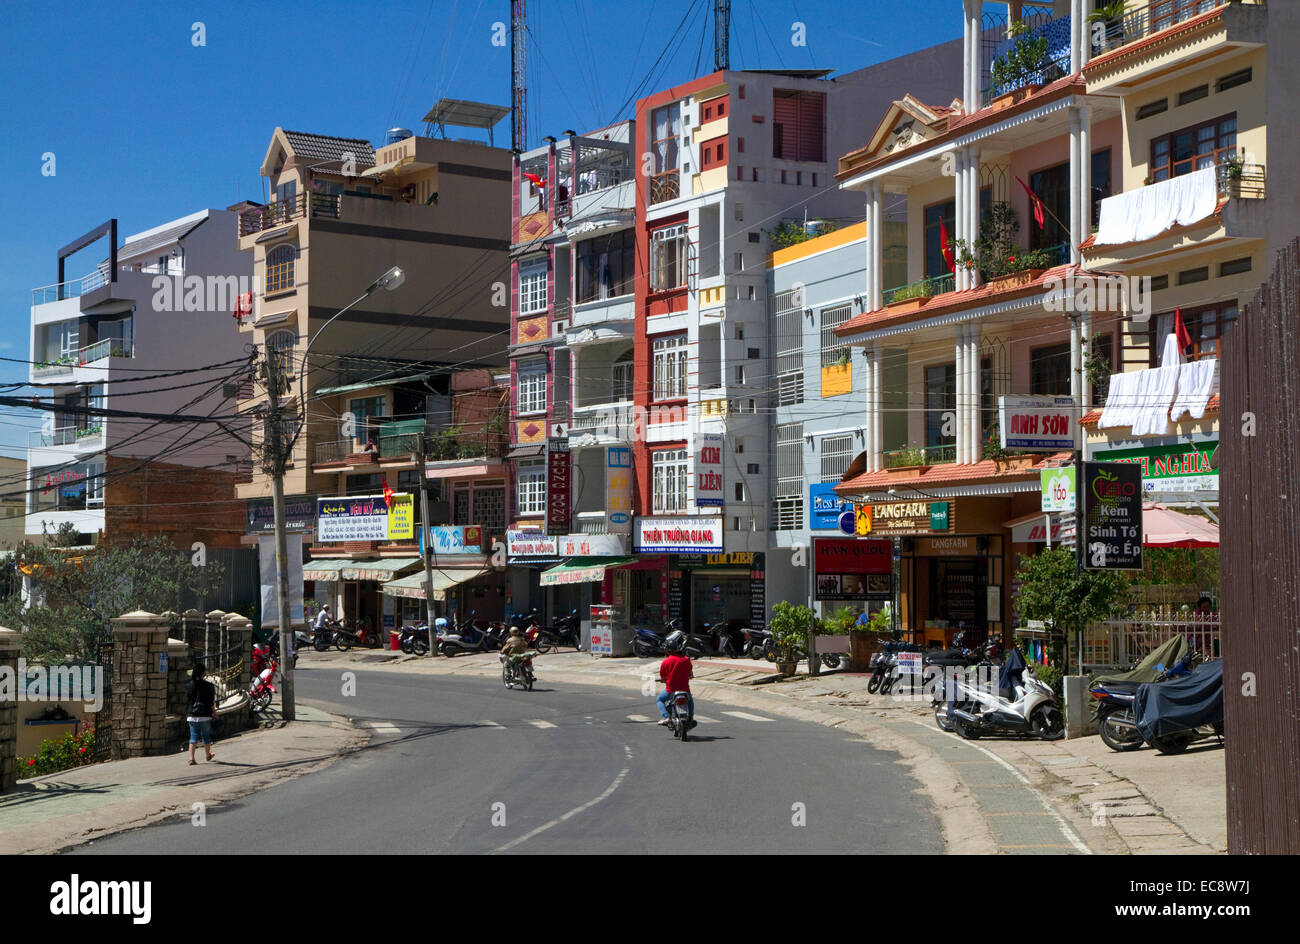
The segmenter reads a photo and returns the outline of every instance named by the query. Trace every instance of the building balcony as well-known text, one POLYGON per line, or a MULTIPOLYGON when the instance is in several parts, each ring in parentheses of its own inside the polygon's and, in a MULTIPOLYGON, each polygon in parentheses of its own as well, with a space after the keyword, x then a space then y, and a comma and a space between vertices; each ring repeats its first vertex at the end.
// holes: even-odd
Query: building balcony
POLYGON ((72 374, 76 368, 91 366, 110 357, 131 358, 135 355, 133 340, 127 339, 108 338, 91 344, 51 361, 46 362, 38 361, 33 362, 30 373, 33 381, 40 379, 45 380, 72 374))
POLYGON ((102 423, 85 427, 71 426, 56 427, 51 431, 34 431, 29 434, 28 447, 34 449, 74 445, 78 450, 89 449, 99 450, 104 444, 104 429, 102 423))
POLYGON ((676 169, 662 173, 649 176, 649 206, 677 199, 681 196, 680 177, 680 171, 676 169))
POLYGON ((632 441, 635 427, 635 413, 633 405, 628 400, 609 403, 574 407, 568 436, 572 445, 598 445, 610 443, 624 443, 632 441))
POLYGON ((284 225, 300 219, 315 218, 339 219, 340 215, 341 195, 335 194, 303 193, 290 200, 274 202, 262 207, 240 213, 237 232, 240 237, 252 235, 284 225))

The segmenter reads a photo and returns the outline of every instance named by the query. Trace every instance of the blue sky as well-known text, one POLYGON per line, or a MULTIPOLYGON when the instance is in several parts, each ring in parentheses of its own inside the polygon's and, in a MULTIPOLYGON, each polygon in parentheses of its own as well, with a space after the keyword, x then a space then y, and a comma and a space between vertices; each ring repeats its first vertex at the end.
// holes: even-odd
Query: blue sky
MULTIPOLYGON (((509 23, 509 0, 414 0, 360 4, 327 0, 250 3, 230 0, 184 3, 11 3, 0 36, 0 89, 4 89, 0 209, 0 357, 28 359, 30 288, 55 282, 57 249, 112 216, 119 220, 119 238, 195 211, 263 197, 258 168, 274 126, 382 141, 385 130, 397 124, 422 133, 421 118, 440 96, 509 104, 509 47, 493 46, 494 23, 509 23), (46 153, 54 153, 54 176, 41 175, 46 153), (202 23, 205 45, 194 45, 195 23, 202 23)), ((712 69, 711 0, 532 0, 529 6, 529 145, 570 127, 582 131, 632 114, 624 102, 712 69), (684 16, 687 24, 655 67, 684 16)), ((732 0, 732 68, 859 68, 961 35, 960 0, 732 0), (806 46, 792 45, 796 21, 806 25, 806 46)), ((39 423, 10 410, 0 412, 0 454, 25 456, 26 431, 39 423)), ((0 360, 0 383, 26 380, 26 365, 0 360)), ((70 262, 69 278, 94 266, 89 253, 70 262)), ((509 119, 496 128, 497 142, 509 145, 509 119)))

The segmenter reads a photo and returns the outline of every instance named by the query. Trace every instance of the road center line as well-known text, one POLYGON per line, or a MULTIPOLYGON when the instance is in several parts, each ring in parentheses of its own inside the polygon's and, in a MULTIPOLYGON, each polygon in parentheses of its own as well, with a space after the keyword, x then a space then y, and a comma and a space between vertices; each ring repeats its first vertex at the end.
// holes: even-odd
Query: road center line
MULTIPOLYGON (((494 850, 494 854, 504 852, 516 846, 596 805, 614 793, 619 787, 630 770, 630 767, 623 767, 609 786, 599 795, 593 799, 542 825, 494 850)), ((623 745, 626 755, 630 758, 631 752, 627 745, 623 745)))

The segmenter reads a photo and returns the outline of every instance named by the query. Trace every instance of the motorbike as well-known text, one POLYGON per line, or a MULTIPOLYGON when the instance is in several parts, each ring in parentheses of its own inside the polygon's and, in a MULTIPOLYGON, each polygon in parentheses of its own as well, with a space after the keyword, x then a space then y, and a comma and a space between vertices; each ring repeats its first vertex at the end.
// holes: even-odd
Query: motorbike
POLYGON ((948 710, 948 720, 955 732, 964 739, 976 739, 987 734, 1028 734, 1044 740, 1057 740, 1064 736, 1064 720, 1051 687, 1035 677, 1018 650, 1013 648, 999 674, 997 691, 989 691, 983 686, 962 680, 956 680, 948 710))
POLYGON ((1224 726, 1222 660, 1212 660, 1201 664, 1185 677, 1166 682, 1141 684, 1136 692, 1133 708, 1137 728, 1144 740, 1161 753, 1169 755, 1183 753, 1191 743, 1213 737, 1222 741, 1224 726))
POLYGON ((438 644, 439 650, 446 656, 453 656, 462 653, 486 652, 494 648, 494 637, 486 631, 476 626, 473 611, 468 619, 463 621, 454 633, 448 633, 440 638, 438 644))
MULTIPOLYGON (((1102 741, 1115 752, 1126 752, 1140 749, 1146 742, 1137 727, 1133 708, 1137 690, 1142 685, 1143 663, 1126 675, 1138 675, 1134 679, 1097 677, 1091 681, 1089 693, 1094 701, 1094 716, 1102 741)), ((1199 653, 1187 652, 1167 670, 1158 660, 1151 666, 1156 672, 1151 682, 1156 683, 1187 676, 1202 659, 1199 653)))
POLYGON ((741 654, 741 645, 737 640, 738 633, 729 628, 728 620, 719 620, 707 627, 707 639, 715 654, 729 658, 738 658, 741 654))
POLYGON ((771 634, 765 629, 748 628, 742 631, 743 636, 742 653, 752 659, 757 660, 763 658, 771 642, 771 634))
POLYGON ((698 723, 689 718, 689 695, 685 692, 676 692, 668 701, 668 727, 672 735, 684 742, 688 740, 688 731, 698 723))
POLYGON ((503 680, 508 689, 513 689, 514 685, 518 684, 526 690, 531 691, 535 678, 532 665, 534 653, 517 653, 510 655, 501 654, 500 659, 503 666, 503 680))
POLYGON ((668 635, 680 630, 681 620, 673 617, 660 631, 653 630, 647 627, 636 627, 632 643, 633 652, 639 657, 647 658, 666 654, 664 642, 668 635))
MULTIPOLYGON (((273 633, 264 647, 278 660, 281 655, 280 637, 278 633, 273 633)), ((300 649, 303 644, 302 640, 306 636, 299 630, 295 632, 295 646, 300 649)), ((295 651, 290 661, 292 667, 296 667, 298 659, 297 651, 295 651)), ((256 659, 256 646, 254 652, 254 659, 256 659)), ((255 668, 253 674, 258 674, 255 668)))
POLYGON ((271 655, 268 651, 261 663, 261 669, 257 670, 259 664, 255 653, 254 661, 255 675, 248 691, 248 695, 253 711, 258 712, 264 711, 268 707, 273 696, 277 690, 274 684, 274 678, 279 669, 278 659, 271 655))
POLYGON ((897 665, 897 652, 918 652, 922 649, 915 644, 896 640, 887 640, 877 652, 873 654, 869 666, 872 674, 868 682, 868 692, 873 694, 883 689, 883 694, 888 694, 894 683, 895 672, 897 665))
POLYGON ((319 629, 313 626, 312 633, 312 647, 318 652, 327 652, 333 641, 333 637, 339 626, 336 621, 331 620, 319 629))
POLYGON ((420 623, 411 625, 404 625, 399 635, 399 644, 401 651, 407 654, 425 655, 429 650, 429 630, 427 624, 420 623))
POLYGON ((923 657, 923 671, 922 686, 930 688, 936 724, 945 731, 953 731, 949 720, 948 699, 945 695, 956 683, 956 677, 967 675, 971 669, 991 671, 997 665, 1002 652, 1000 642, 995 639, 988 640, 983 647, 971 648, 964 645, 966 634, 960 631, 954 638, 954 648, 928 651, 923 657), (954 679, 949 680, 950 669, 954 679))
POLYGON ((369 621, 363 619, 360 623, 351 625, 335 624, 335 630, 333 636, 333 643, 338 651, 349 651, 354 645, 375 648, 379 646, 378 631, 371 627, 369 621))
POLYGON ((540 654, 561 646, 570 647, 581 650, 581 639, 578 613, 575 608, 571 613, 558 618, 552 627, 538 627, 536 637, 533 644, 540 654))

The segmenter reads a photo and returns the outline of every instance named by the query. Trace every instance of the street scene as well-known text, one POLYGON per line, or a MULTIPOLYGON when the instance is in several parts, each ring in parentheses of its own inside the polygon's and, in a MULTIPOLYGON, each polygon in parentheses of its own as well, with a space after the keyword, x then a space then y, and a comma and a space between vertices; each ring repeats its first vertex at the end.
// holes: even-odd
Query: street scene
POLYGON ((1243 856, 1300 854, 1300 519, 1289 508, 1300 487, 1300 182, 1291 44, 1300 40, 1300 4, 1270 0, 876 0, 843 7, 817 0, 688 0, 621 4, 393 0, 374 6, 239 1, 206 9, 16 9, 2 38, 12 230, 0 272, 6 307, 0 483, 0 853, 44 856, 34 890, 53 923, 103 916, 173 928, 188 894, 159 856, 337 855, 1055 855, 1084 877, 1090 856, 1123 857, 1088 903, 1087 919, 1255 917, 1243 856), (56 39, 71 65, 53 74, 39 52, 56 39))

